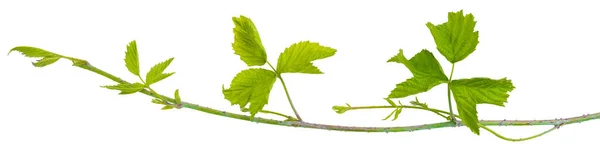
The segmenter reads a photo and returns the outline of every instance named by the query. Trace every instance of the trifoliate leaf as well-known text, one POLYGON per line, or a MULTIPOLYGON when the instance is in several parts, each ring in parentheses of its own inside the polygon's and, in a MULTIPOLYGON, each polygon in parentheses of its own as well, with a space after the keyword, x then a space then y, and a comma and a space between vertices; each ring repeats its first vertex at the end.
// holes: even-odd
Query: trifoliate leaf
POLYGON ((181 99, 179 93, 179 89, 177 89, 174 94, 174 98, 176 103, 178 104, 181 103, 181 99))
POLYGON ((396 88, 392 90, 388 97, 389 98, 401 98, 412 95, 427 91, 436 86, 440 84, 448 81, 448 79, 444 73, 439 63, 432 53, 425 49, 415 55, 409 60, 407 60, 403 53, 403 49, 400 49, 398 54, 387 61, 400 63, 404 65, 410 70, 414 77, 396 85, 396 88))
POLYGON ((448 12, 448 21, 442 24, 435 25, 430 22, 429 21, 426 25, 429 29, 434 39, 436 44, 439 51, 449 62, 454 63, 458 62, 466 58, 470 54, 476 50, 476 47, 479 42, 478 37, 479 32, 474 30, 476 23, 472 14, 463 15, 463 11, 462 10, 458 12, 448 12))
POLYGON ((127 69, 133 74, 137 76, 139 76, 140 75, 139 60, 136 42, 135 40, 133 41, 132 41, 127 45, 127 49, 125 59, 124 59, 127 69))
POLYGON ((168 105, 167 105, 162 108, 160 109, 163 110, 167 110, 172 109, 175 107, 168 105))
POLYGON ((33 65, 37 67, 43 67, 51 64, 54 63, 60 59, 62 57, 54 56, 47 56, 39 60, 36 61, 38 62, 32 62, 33 65))
POLYGON ((249 66, 261 66, 265 64, 267 60, 267 55, 262 43, 260 36, 252 20, 244 16, 238 17, 233 17, 233 21, 236 27, 233 29, 234 35, 234 42, 232 46, 235 52, 235 54, 239 55, 241 60, 245 62, 249 66))
POLYGON ((145 82, 148 86, 152 84, 160 81, 174 74, 176 72, 164 73, 163 74, 164 71, 170 64, 173 60, 175 58, 169 58, 168 60, 161 62, 155 65, 147 72, 146 77, 146 82, 145 82))
POLYGON ((142 84, 140 83, 134 83, 132 84, 121 84, 115 85, 101 86, 101 87, 114 90, 119 90, 122 92, 119 94, 130 94, 138 92, 144 89, 146 87, 142 84))
POLYGON ((277 73, 296 73, 319 74, 323 73, 317 67, 313 65, 312 61, 326 58, 332 56, 336 53, 336 49, 330 48, 331 47, 322 46, 318 43, 306 41, 301 41, 303 42, 296 43, 285 49, 280 55, 278 59, 277 68, 277 73))
POLYGON ((252 68, 250 69, 244 70, 237 74, 232 81, 228 89, 223 88, 222 92, 223 92, 225 99, 229 100, 232 105, 239 105, 241 109, 245 107, 249 102, 250 104, 249 110, 250 108, 251 117, 254 117, 256 113, 262 109, 268 103, 269 97, 270 92, 276 80, 276 76, 277 74, 272 71, 260 68, 252 68))
POLYGON ((53 57, 57 57, 55 56, 62 57, 60 55, 50 52, 40 48, 25 46, 19 46, 11 49, 8 54, 9 54, 14 51, 22 52, 21 53, 21 54, 27 57, 49 57, 47 56, 53 57))
POLYGON ((465 79, 453 80, 451 83, 451 87, 454 92, 454 89, 459 90, 463 90, 463 93, 467 93, 471 98, 473 100, 478 104, 491 104, 499 106, 504 106, 504 104, 507 100, 509 96, 508 92, 510 92, 515 88, 512 83, 512 81, 505 78, 500 79, 496 80, 488 78, 471 78, 469 79, 465 79))

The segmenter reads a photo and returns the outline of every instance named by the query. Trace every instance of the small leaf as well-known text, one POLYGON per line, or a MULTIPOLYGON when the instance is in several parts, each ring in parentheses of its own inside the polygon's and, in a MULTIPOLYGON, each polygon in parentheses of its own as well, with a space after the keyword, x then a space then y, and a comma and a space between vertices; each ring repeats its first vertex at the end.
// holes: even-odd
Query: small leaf
POLYGON ((154 98, 156 99, 152 99, 152 103, 159 104, 167 104, 160 99, 158 99, 154 98))
POLYGON ((230 101, 231 105, 239 105, 241 109, 245 107, 249 102, 250 104, 249 110, 250 108, 251 117, 253 117, 268 103, 270 92, 276 80, 276 74, 272 71, 260 68, 253 68, 244 70, 237 74, 232 81, 229 89, 224 89, 224 86, 222 92, 226 99, 230 101))
POLYGON ((134 83, 132 84, 121 84, 115 85, 101 86, 101 87, 114 90, 119 90, 122 92, 119 94, 130 94, 138 92, 144 89, 146 87, 142 84, 140 83, 134 83))
POLYGON ((167 110, 172 109, 175 107, 168 105, 167 105, 162 108, 160 109, 163 110, 167 110))
POLYGON ((396 111, 397 113, 397 109, 396 109, 393 111, 387 116, 383 119, 381 120, 386 120, 390 118, 396 111))
POLYGON ((448 12, 448 21, 442 24, 435 25, 430 22, 429 21, 426 25, 429 29, 434 39, 436 44, 439 51, 449 62, 454 63, 458 62, 466 58, 470 54, 475 51, 476 47, 479 44, 478 37, 479 32, 474 30, 476 23, 472 14, 467 14, 465 17, 462 10, 456 12, 448 12))
POLYGON ((175 101, 177 104, 181 103, 181 99, 179 93, 179 89, 177 89, 174 94, 175 101))
POLYGON ((133 74, 137 76, 139 76, 140 75, 139 60, 137 47, 135 39, 134 41, 132 41, 127 45, 127 49, 125 59, 124 59, 127 69, 133 74))
POLYGON ((239 55, 241 60, 245 62, 249 66, 261 66, 265 64, 267 60, 267 55, 262 43, 259 33, 251 19, 244 16, 238 17, 233 17, 233 21, 236 27, 233 29, 234 35, 234 42, 232 45, 234 51, 236 55, 239 55))
POLYGON ((408 79, 402 83, 396 84, 396 88, 392 90, 388 96, 388 98, 403 98, 412 95, 420 93, 425 92, 440 84, 444 83, 448 81, 448 79, 444 73, 439 62, 435 58, 432 53, 424 49, 420 52, 415 55, 409 60, 407 60, 403 53, 403 49, 400 49, 398 54, 387 61, 400 63, 404 65, 410 70, 413 75, 413 78, 408 79))
POLYGON ((19 46, 11 49, 8 54, 9 54, 14 51, 22 52, 21 53, 21 54, 27 57, 49 57, 47 56, 56 57, 54 56, 63 57, 59 55, 45 50, 40 48, 25 46, 19 46))
POLYGON ((174 74, 176 72, 164 73, 163 74, 164 71, 170 64, 173 60, 174 58, 172 57, 165 61, 159 63, 155 65, 147 72, 146 77, 146 85, 150 85, 158 82, 174 74))
POLYGON ((347 107, 345 106, 337 106, 337 105, 332 107, 332 108, 336 113, 341 114, 345 113, 348 109, 349 110, 350 107, 347 103, 347 107))
POLYGON ((388 98, 383 98, 392 106, 397 106, 392 100, 388 98))
POLYGON ((39 60, 36 61, 38 62, 33 62, 32 64, 36 67, 43 67, 54 63, 60 59, 62 57, 54 56, 47 56, 39 60))
POLYGON ((324 73, 311 63, 316 60, 322 59, 333 56, 336 52, 336 49, 330 48, 331 47, 322 46, 318 43, 306 41, 301 41, 303 42, 296 43, 285 49, 280 55, 278 59, 277 68, 277 73, 297 73, 318 74, 322 74, 324 73))
POLYGON ((402 111, 402 107, 401 107, 399 108, 395 111, 394 119, 393 117, 392 121, 395 121, 398 117, 399 115, 402 111))

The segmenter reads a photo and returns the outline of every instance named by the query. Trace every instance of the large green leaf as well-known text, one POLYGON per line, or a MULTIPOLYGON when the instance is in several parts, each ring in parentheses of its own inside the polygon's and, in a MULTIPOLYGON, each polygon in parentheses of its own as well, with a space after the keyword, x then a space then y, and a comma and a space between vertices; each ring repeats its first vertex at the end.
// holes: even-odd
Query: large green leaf
POLYGON ((436 86, 440 84, 448 81, 448 79, 444 73, 439 63, 432 53, 425 49, 415 55, 409 60, 407 60, 403 53, 403 49, 400 49, 398 54, 387 61, 390 62, 395 62, 403 64, 410 70, 414 77, 396 85, 396 88, 392 90, 388 97, 389 98, 401 98, 412 95, 427 91, 436 86))
POLYGON ((262 43, 260 36, 253 22, 248 18, 244 16, 238 17, 233 17, 233 19, 235 26, 233 30, 234 34, 234 42, 232 46, 235 52, 235 54, 239 55, 241 60, 245 62, 249 66, 260 66, 265 64, 267 60, 267 55, 262 43))
POLYGON ((322 74, 323 72, 313 65, 313 61, 333 56, 336 52, 336 49, 320 45, 319 43, 306 41, 301 41, 303 42, 296 43, 285 49, 280 55, 278 59, 277 68, 277 73, 299 73, 318 74, 322 74))
POLYGON ((515 88, 512 83, 512 81, 505 78, 500 79, 496 80, 488 78, 483 78, 479 77, 477 78, 464 79, 454 80, 451 83, 451 87, 460 88, 468 92, 471 97, 479 104, 491 104, 499 106, 504 106, 504 103, 506 103, 509 96, 508 92, 510 92, 515 88))
POLYGON ((466 58, 470 54, 475 51, 476 47, 479 42, 478 37, 479 32, 474 30, 476 23, 472 14, 463 15, 463 11, 462 10, 458 12, 448 12, 448 21, 442 24, 435 25, 430 22, 429 21, 426 25, 429 29, 434 39, 436 44, 439 51, 449 62, 454 63, 458 62, 466 58))
POLYGON ((478 118, 477 114, 476 105, 479 104, 492 104, 500 106, 504 106, 503 103, 507 101, 508 96, 508 92, 512 91, 515 87, 512 85, 511 81, 504 78, 503 79, 495 80, 487 78, 471 78, 469 79, 464 79, 454 80, 450 83, 450 87, 454 96, 457 106, 458 111, 463 123, 471 129, 475 134, 479 134, 478 118))
POLYGON ((222 91, 224 95, 225 99, 229 100, 232 105, 239 105, 241 109, 246 107, 249 102, 250 104, 249 109, 252 117, 262 109, 268 103, 270 92, 276 80, 276 76, 277 74, 272 71, 260 68, 253 68, 244 70, 237 74, 232 81, 230 85, 230 88, 226 89, 223 87, 222 91))

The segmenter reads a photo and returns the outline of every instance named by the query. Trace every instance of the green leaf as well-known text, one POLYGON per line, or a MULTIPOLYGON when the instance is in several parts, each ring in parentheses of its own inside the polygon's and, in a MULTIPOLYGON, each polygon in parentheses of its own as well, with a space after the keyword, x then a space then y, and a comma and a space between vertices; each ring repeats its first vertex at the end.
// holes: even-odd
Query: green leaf
POLYGON ((296 43, 285 49, 280 55, 278 59, 277 68, 277 73, 296 73, 319 74, 324 74, 317 67, 313 65, 313 61, 333 56, 336 52, 336 49, 320 45, 319 43, 306 41, 301 41, 303 42, 296 43))
POLYGON ((130 94, 138 92, 144 89, 145 87, 143 84, 139 83, 134 83, 132 84, 119 84, 115 85, 101 86, 101 87, 114 90, 119 90, 122 92, 119 94, 130 94))
POLYGON ((391 99, 387 98, 384 99, 392 106, 397 106, 391 99))
POLYGON ((397 113, 397 109, 396 109, 393 111, 383 119, 381 120, 386 120, 390 118, 396 111, 397 113))
POLYGON ((239 105, 241 109, 245 107, 249 102, 250 104, 249 110, 250 108, 251 117, 254 117, 256 113, 262 109, 268 103, 269 97, 270 92, 276 80, 276 74, 272 71, 260 68, 253 68, 244 70, 237 74, 232 81, 229 89, 225 89, 224 86, 222 91, 224 95, 225 99, 229 100, 232 105, 239 105))
POLYGON ((140 75, 139 60, 137 47, 135 39, 134 41, 132 41, 127 45, 127 49, 125 59, 124 59, 127 69, 133 74, 137 76, 139 76, 140 75))
POLYGON ((458 62, 466 58, 470 54, 475 51, 476 47, 479 44, 478 37, 479 32, 474 30, 476 23, 472 14, 463 15, 463 10, 456 12, 448 12, 448 21, 442 24, 435 25, 430 22, 429 21, 426 25, 429 29, 434 39, 436 44, 439 51, 449 62, 454 63, 458 62))
POLYGON ((265 64, 267 60, 267 55, 262 43, 260 36, 252 20, 244 16, 238 17, 233 17, 233 21, 235 25, 235 28, 233 28, 234 36, 234 42, 232 46, 235 52, 235 54, 239 55, 241 60, 245 62, 249 66, 261 66, 265 64))
POLYGON ((387 62, 393 62, 400 63, 404 65, 410 70, 413 75, 413 78, 408 79, 405 81, 396 85, 396 88, 392 90, 388 96, 388 98, 401 98, 420 93, 425 92, 440 84, 447 82, 448 80, 442 69, 440 64, 437 60, 432 53, 424 49, 420 52, 415 55, 409 60, 404 56, 402 48, 400 49, 398 54, 388 60, 387 62))
POLYGON ((169 110, 175 108, 173 106, 167 105, 162 108, 160 109, 163 110, 169 110))
POLYGON ((500 106, 504 106, 504 103, 506 103, 509 96, 508 92, 510 92, 515 89, 514 85, 513 85, 511 80, 504 78, 496 80, 488 78, 481 78, 476 78, 465 79, 453 80, 451 83, 451 87, 455 88, 458 90, 462 90, 466 93, 478 104, 490 104, 500 106))
POLYGON ((51 56, 49 57, 54 57, 59 56, 57 57, 62 57, 62 56, 45 50, 40 48, 25 46, 19 46, 11 49, 8 54, 9 54, 14 51, 18 51, 19 52, 23 55, 27 57, 46 57, 51 56))
POLYGON ((505 78, 497 80, 486 78, 473 78, 469 79, 464 79, 454 80, 450 83, 450 87, 454 96, 457 106, 459 113, 464 124, 470 128, 472 132, 479 135, 478 117, 476 107, 477 104, 492 104, 500 106, 503 106, 503 102, 506 102, 509 95, 506 93, 511 91, 515 88, 510 81, 505 78))
POLYGON ((167 104, 165 102, 160 99, 158 99, 154 98, 154 100, 153 98, 151 102, 157 104, 167 104))
POLYGON ((393 121, 395 121, 399 116, 399 115, 402 111, 402 107, 401 107, 397 109, 396 109, 394 117, 392 120, 393 121))
POLYGON ((177 89, 174 94, 175 101, 177 104, 181 103, 181 99, 179 93, 179 89, 177 89))
POLYGON ((32 62, 33 65, 37 67, 43 67, 51 64, 54 63, 60 59, 62 57, 54 56, 47 56, 39 60, 36 61, 38 62, 32 62))
POLYGON ((331 108, 336 112, 336 113, 341 114, 345 113, 351 106, 348 104, 345 106, 340 106, 336 105, 331 108))
POLYGON ((164 71, 170 64, 173 60, 174 58, 172 57, 165 61, 159 63, 155 65, 147 72, 146 77, 146 85, 150 85, 158 82, 174 74, 176 72, 164 73, 163 74, 164 71))

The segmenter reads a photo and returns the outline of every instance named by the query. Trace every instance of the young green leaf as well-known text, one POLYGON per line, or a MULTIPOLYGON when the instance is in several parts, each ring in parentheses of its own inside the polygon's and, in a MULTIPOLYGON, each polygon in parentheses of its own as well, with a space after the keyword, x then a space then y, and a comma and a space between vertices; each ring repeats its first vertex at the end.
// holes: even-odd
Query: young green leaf
POLYGON ((270 92, 276 80, 276 76, 277 74, 272 71, 260 68, 253 68, 244 70, 237 74, 232 81, 228 90, 223 87, 222 91, 224 95, 225 99, 229 100, 232 105, 238 105, 242 108, 246 107, 247 104, 250 103, 249 109, 252 117, 262 109, 268 103, 269 97, 270 92))
POLYGON ((132 41, 127 45, 127 49, 125 59, 124 59, 127 69, 133 74, 137 76, 139 76, 140 75, 139 60, 136 42, 135 40, 133 41, 132 41))
POLYGON ((38 62, 32 62, 32 64, 36 67, 43 67, 51 64, 54 63, 60 59, 62 57, 54 56, 47 56, 39 60, 36 61, 38 62))
POLYGON ((448 12, 448 21, 442 24, 435 25, 430 22, 429 21, 426 25, 429 29, 434 39, 436 44, 439 51, 449 62, 454 63, 458 62, 466 58, 470 54, 475 51, 476 47, 479 44, 478 37, 479 32, 474 30, 476 23, 472 14, 463 15, 463 11, 462 10, 458 12, 448 12))
POLYGON ((59 55, 45 50, 40 48, 25 46, 19 46, 11 49, 8 54, 9 54, 14 51, 18 51, 19 52, 23 55, 27 57, 49 57, 47 56, 54 57, 63 57, 59 55))
POLYGON ((145 82, 148 86, 152 84, 160 81, 174 74, 176 72, 164 73, 163 74, 164 71, 170 64, 173 60, 175 58, 169 58, 168 60, 161 62, 155 65, 147 72, 146 77, 146 82, 145 82))
POLYGON ((461 79, 452 81, 451 84, 452 91, 457 90, 462 90, 462 92, 467 94, 478 104, 490 104, 500 106, 504 106, 504 103, 506 103, 509 96, 508 92, 510 92, 515 88, 510 80, 504 78, 496 80, 487 78, 481 78, 477 77, 479 78, 461 79))
POLYGON ((391 99, 387 98, 384 99, 392 106, 397 106, 391 99))
POLYGON ((135 83, 131 84, 119 84, 115 85, 101 86, 101 87, 114 90, 119 90, 122 92, 119 94, 131 94, 137 92, 138 92, 144 89, 145 87, 143 84, 139 83, 135 83))
POLYGON ((394 121, 399 117, 399 115, 402 111, 402 107, 398 108, 397 108, 395 112, 394 118, 391 120, 394 121))
POLYGON ((168 105, 167 105, 162 108, 160 109, 163 110, 167 110, 172 109, 175 107, 168 105))
POLYGON ((306 41, 301 41, 303 42, 296 43, 285 49, 280 55, 278 59, 277 68, 277 73, 296 73, 319 74, 324 74, 317 67, 313 65, 312 61, 322 59, 333 56, 336 52, 336 49, 320 45, 319 43, 306 41))
POLYGON ((440 84, 448 81, 448 79, 444 73, 439 63, 432 53, 424 49, 420 52, 415 55, 409 60, 407 60, 403 53, 403 49, 400 49, 398 54, 387 61, 400 63, 404 65, 410 70, 414 77, 396 85, 396 88, 392 90, 388 96, 388 98, 401 98, 416 94, 427 91, 436 86, 440 84))
POLYGON ((381 120, 386 120, 390 118, 396 111, 397 113, 397 109, 393 109, 395 110, 393 111, 383 119, 381 120))
POLYGON ((179 89, 177 89, 174 94, 174 98, 176 103, 178 104, 181 103, 181 99, 179 93, 179 89))
POLYGON ((261 66, 265 64, 267 60, 267 55, 262 43, 260 36, 252 20, 244 16, 238 17, 233 17, 233 21, 236 27, 233 29, 234 35, 234 42, 232 46, 235 52, 235 54, 239 55, 241 60, 245 62, 249 66, 261 66))
POLYGON ((345 105, 347 106, 340 106, 336 105, 331 108, 337 113, 340 114, 346 113, 345 112, 350 109, 351 106, 348 104, 345 105))

